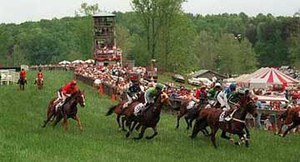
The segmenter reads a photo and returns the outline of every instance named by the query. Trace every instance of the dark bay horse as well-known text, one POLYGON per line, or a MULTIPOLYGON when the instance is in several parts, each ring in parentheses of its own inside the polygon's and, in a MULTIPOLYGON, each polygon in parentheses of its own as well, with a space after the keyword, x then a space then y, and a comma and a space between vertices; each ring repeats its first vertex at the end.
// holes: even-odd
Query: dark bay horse
MULTIPOLYGON (((202 129, 208 125, 210 127, 211 131, 211 140, 215 148, 217 149, 215 136, 219 128, 220 129, 224 132, 222 132, 222 137, 226 139, 230 139, 224 134, 227 132, 233 134, 237 134, 242 142, 245 142, 246 147, 250 146, 249 145, 249 140, 244 130, 245 129, 247 130, 245 122, 245 119, 248 112, 254 116, 256 116, 257 115, 255 102, 254 103, 253 99, 248 96, 247 96, 242 99, 241 98, 240 105, 242 106, 235 111, 231 120, 227 122, 226 121, 220 122, 219 119, 220 116, 223 111, 221 109, 211 108, 207 109, 203 109, 200 113, 198 119, 197 119, 193 129, 193 134, 192 132, 191 138, 195 138, 198 132, 202 129)), ((235 110, 231 109, 233 110, 229 110, 229 113, 231 113, 235 110)), ((241 143, 237 143, 235 144, 239 144, 241 143)))
POLYGON ((25 84, 27 84, 27 80, 23 78, 20 78, 18 81, 19 86, 20 90, 25 90, 25 84))
POLYGON ((56 126, 58 122, 60 122, 63 118, 64 129, 67 130, 68 130, 68 118, 72 118, 72 119, 76 120, 80 130, 83 130, 80 119, 77 114, 77 104, 80 104, 81 107, 85 107, 85 95, 84 91, 80 91, 80 90, 70 96, 65 102, 63 106, 62 110, 58 111, 55 110, 56 104, 58 104, 53 102, 57 99, 56 98, 52 99, 48 105, 47 118, 44 122, 44 125, 41 127, 45 127, 49 121, 53 118, 55 119, 53 126, 56 126))
POLYGON ((290 130, 297 127, 299 124, 300 126, 300 107, 295 107, 297 108, 292 108, 288 109, 279 116, 278 125, 278 129, 279 129, 277 134, 281 135, 279 136, 285 137, 290 130), (285 125, 289 126, 288 127, 282 134, 282 127, 285 125))
MULTIPOLYGON (((124 109, 128 109, 127 108, 123 108, 123 106, 126 102, 126 100, 124 100, 120 102, 117 105, 111 106, 106 114, 106 116, 108 116, 112 114, 113 113, 115 113, 117 115, 116 120, 120 129, 121 127, 123 131, 126 131, 124 127, 125 118, 122 118, 122 123, 120 122, 121 116, 125 116, 123 114, 124 109)), ((144 93, 141 93, 136 101, 138 102, 139 103, 144 103, 144 93)), ((130 105, 134 103, 135 101, 133 101, 130 105)), ((128 106, 129 108, 129 105, 128 106)))
MULTIPOLYGON (((138 104, 139 103, 135 103, 125 113, 128 122, 131 123, 130 121, 138 122, 140 124, 141 128, 140 132, 138 137, 134 138, 135 139, 139 139, 143 138, 145 131, 149 127, 153 129, 154 133, 150 136, 147 136, 146 139, 151 139, 155 137, 158 133, 156 127, 160 119, 160 115, 163 105, 167 105, 172 106, 167 94, 163 92, 158 95, 158 96, 155 100, 154 104, 149 105, 149 108, 143 112, 142 116, 140 117, 138 117, 132 116, 134 109, 135 106, 133 106, 138 104)), ((129 137, 131 132, 134 127, 134 125, 131 130, 129 126, 129 131, 127 132, 126 137, 129 137)))
POLYGON ((176 129, 180 128, 179 127, 180 120, 184 115, 184 118, 186 122, 187 126, 187 130, 192 127, 192 123, 197 117, 200 110, 206 106, 205 104, 196 104, 190 109, 186 108, 189 106, 190 101, 186 100, 182 100, 182 101, 178 110, 177 111, 177 116, 176 129))

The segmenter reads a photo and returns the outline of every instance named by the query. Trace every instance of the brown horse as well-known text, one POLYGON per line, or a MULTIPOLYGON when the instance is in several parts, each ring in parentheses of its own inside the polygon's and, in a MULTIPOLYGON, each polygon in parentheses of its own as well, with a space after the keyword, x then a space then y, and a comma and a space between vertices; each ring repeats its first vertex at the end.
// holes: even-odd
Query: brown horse
MULTIPOLYGON (((116 105, 110 107, 107 113, 106 112, 106 116, 108 116, 112 114, 113 113, 115 113, 117 115, 116 120, 118 124, 119 128, 120 128, 124 131, 126 131, 125 127, 124 126, 125 119, 123 116, 122 121, 121 123, 120 120, 123 115, 123 112, 125 108, 123 110, 123 106, 126 102, 126 100, 124 100, 122 101, 116 105)), ((139 103, 144 103, 144 93, 141 93, 136 101, 139 101, 137 102, 139 103)), ((130 105, 134 103, 135 101, 133 101, 130 105)))
POLYGON ((129 137, 134 126, 133 125, 130 129, 131 121, 140 124, 141 128, 141 130, 138 137, 134 138, 135 139, 139 139, 143 138, 145 130, 150 127, 152 128, 154 132, 151 136, 147 136, 146 139, 151 139, 155 137, 158 133, 156 127, 156 126, 160 119, 160 115, 161 111, 163 105, 167 105, 172 106, 169 99, 167 94, 163 92, 161 93, 160 93, 153 104, 149 105, 149 108, 143 112, 143 113, 141 117, 137 117, 133 114, 135 106, 139 103, 136 102, 134 103, 124 111, 124 113, 126 117, 127 125, 129 128, 128 133, 127 131, 126 137, 129 137))
POLYGON ((295 107, 297 108, 292 108, 288 109, 279 116, 278 124, 278 128, 279 128, 277 135, 278 134, 283 137, 285 137, 290 130, 300 125, 300 107, 295 107), (288 125, 288 127, 284 132, 282 135, 282 128, 284 125, 288 125))
POLYGON ((57 103, 55 103, 53 102, 57 99, 56 98, 52 99, 48 105, 47 118, 44 122, 44 125, 41 127, 45 127, 49 121, 53 118, 55 119, 53 126, 56 126, 58 122, 59 122, 63 119, 64 119, 63 124, 64 122, 64 129, 67 130, 68 130, 68 118, 72 118, 77 121, 80 130, 83 130, 80 120, 80 119, 77 114, 77 104, 79 103, 81 107, 85 107, 85 95, 84 91, 80 91, 80 90, 70 96, 65 102, 62 107, 62 110, 56 111, 55 108, 57 103))
POLYGON ((36 84, 38 89, 42 89, 43 87, 43 80, 40 78, 38 78, 35 82, 34 84, 36 84))
MULTIPOLYGON (((244 141, 246 145, 247 148, 249 145, 249 140, 246 133, 244 131, 245 128, 247 130, 245 122, 245 118, 248 112, 254 116, 258 115, 257 114, 256 111, 256 107, 255 102, 248 96, 243 97, 239 102, 241 106, 234 112, 233 117, 230 121, 226 122, 220 122, 219 119, 220 116, 223 111, 220 109, 212 108, 208 109, 204 109, 200 111, 198 119, 197 119, 193 129, 193 134, 192 132, 191 138, 195 138, 200 130, 207 126, 209 126, 211 130, 211 140, 215 148, 217 149, 215 136, 218 130, 219 129, 220 129, 224 132, 222 132, 222 137, 228 139, 225 135, 226 132, 233 134, 237 134, 243 143, 244 141)), ((228 113, 231 113, 235 110, 231 109, 228 113)), ((237 143, 235 144, 239 144, 241 143, 237 143)))
MULTIPOLYGON (((183 100, 180 105, 179 110, 177 112, 177 118, 176 129, 180 128, 179 127, 180 118, 184 116, 187 126, 187 130, 192 127, 192 122, 197 118, 200 111, 204 108, 205 104, 198 104, 193 107, 194 108, 188 109, 187 108, 189 104, 189 101, 187 100, 183 100)), ((208 135, 208 132, 205 128, 203 131, 201 130, 205 135, 208 135)))

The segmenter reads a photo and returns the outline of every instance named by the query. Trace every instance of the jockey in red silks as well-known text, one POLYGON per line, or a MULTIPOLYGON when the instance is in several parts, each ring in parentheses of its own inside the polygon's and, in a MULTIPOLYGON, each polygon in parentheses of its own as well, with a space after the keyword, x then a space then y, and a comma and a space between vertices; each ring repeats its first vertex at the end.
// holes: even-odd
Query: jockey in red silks
POLYGON ((41 70, 41 68, 37 74, 37 77, 35 81, 35 83, 37 83, 39 79, 43 84, 43 74, 41 70))
POLYGON ((26 80, 26 71, 22 68, 19 74, 20 78, 20 80, 26 80))
POLYGON ((57 91, 58 99, 54 102, 60 101, 56 106, 56 110, 57 112, 58 108, 62 107, 68 97, 70 97, 70 96, 78 91, 78 88, 76 84, 76 80, 72 80, 72 81, 64 86, 65 87, 60 88, 58 92, 57 91))

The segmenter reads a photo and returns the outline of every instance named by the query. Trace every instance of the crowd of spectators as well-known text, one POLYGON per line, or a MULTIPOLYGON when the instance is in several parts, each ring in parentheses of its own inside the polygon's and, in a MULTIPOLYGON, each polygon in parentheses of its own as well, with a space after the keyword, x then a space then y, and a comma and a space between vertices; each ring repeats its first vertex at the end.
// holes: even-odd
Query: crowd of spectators
POLYGON ((282 72, 283 72, 283 73, 292 77, 298 80, 300 80, 300 71, 296 69, 289 66, 281 66, 281 67, 277 69, 282 72))

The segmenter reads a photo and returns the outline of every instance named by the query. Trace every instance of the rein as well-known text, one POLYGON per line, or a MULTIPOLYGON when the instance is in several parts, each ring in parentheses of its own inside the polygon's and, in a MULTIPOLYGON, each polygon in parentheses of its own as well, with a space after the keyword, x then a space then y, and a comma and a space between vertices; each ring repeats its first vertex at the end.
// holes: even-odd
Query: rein
POLYGON ((241 120, 236 118, 232 118, 233 121, 237 121, 238 122, 246 124, 244 123, 246 123, 245 120, 241 120))

